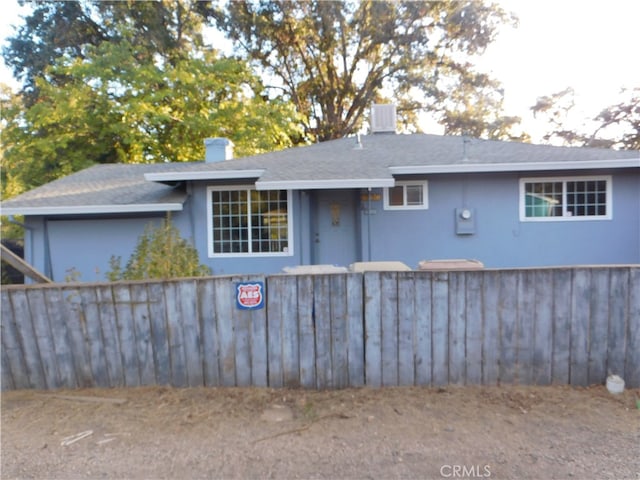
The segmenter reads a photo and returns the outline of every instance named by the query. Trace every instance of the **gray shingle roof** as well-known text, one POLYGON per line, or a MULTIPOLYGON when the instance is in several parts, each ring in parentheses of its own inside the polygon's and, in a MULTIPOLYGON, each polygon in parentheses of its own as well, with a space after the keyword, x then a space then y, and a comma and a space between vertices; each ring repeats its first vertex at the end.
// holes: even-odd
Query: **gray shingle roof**
POLYGON ((145 181, 144 177, 145 173, 163 170, 164 164, 109 164, 94 166, 76 173, 41 186, 11 199, 2 202, 1 214, 19 214, 98 213, 136 212, 180 210, 187 194, 168 185, 145 181))
POLYGON ((180 209, 186 197, 184 192, 171 186, 179 179, 206 179, 246 178, 256 182, 257 188, 334 188, 379 187, 393 184, 393 175, 419 173, 526 171, 571 169, 640 167, 640 152, 576 147, 564 147, 472 139, 456 136, 376 134, 361 137, 361 149, 353 137, 216 163, 195 162, 142 165, 117 164, 96 166, 35 189, 3 203, 3 214, 27 213, 32 209, 48 209, 60 213, 72 213, 72 209, 103 211, 140 211, 180 209))

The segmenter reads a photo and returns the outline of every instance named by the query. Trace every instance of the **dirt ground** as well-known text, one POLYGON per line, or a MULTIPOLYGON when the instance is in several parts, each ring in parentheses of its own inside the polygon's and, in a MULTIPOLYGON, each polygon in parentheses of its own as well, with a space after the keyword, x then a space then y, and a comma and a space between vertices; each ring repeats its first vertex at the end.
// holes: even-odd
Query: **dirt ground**
POLYGON ((218 388, 177 389, 162 387, 130 389, 100 389, 46 392, 26 391, 2 393, 2 479, 35 478, 60 479, 89 478, 163 479, 230 478, 324 479, 471 478, 528 479, 640 479, 640 411, 636 405, 640 389, 630 390, 613 396, 602 385, 586 388, 554 387, 469 387, 357 389, 330 391, 218 388))

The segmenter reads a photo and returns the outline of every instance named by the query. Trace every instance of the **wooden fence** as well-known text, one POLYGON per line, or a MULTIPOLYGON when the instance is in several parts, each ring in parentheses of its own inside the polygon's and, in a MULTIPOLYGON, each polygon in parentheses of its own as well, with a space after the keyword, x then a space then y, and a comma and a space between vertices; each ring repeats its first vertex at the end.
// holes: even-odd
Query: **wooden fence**
POLYGON ((2 287, 1 376, 2 389, 131 386, 165 384, 176 386, 301 386, 311 388, 337 388, 368 385, 373 386, 468 384, 561 384, 584 385, 604 382, 608 373, 620 374, 630 387, 640 387, 640 266, 453 272, 384 272, 357 274, 214 277, 168 281, 91 284, 63 284, 2 287), (240 309, 236 302, 238 282, 264 283, 264 308, 240 309))

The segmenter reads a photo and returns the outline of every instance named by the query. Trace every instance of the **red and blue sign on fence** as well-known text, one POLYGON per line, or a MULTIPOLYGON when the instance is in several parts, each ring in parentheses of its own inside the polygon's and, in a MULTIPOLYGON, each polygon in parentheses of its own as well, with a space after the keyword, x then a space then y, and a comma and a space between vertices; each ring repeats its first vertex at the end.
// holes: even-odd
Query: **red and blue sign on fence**
POLYGON ((252 282, 250 283, 236 283, 236 301, 238 309, 246 309, 250 310, 259 309, 264 307, 264 282, 252 282))

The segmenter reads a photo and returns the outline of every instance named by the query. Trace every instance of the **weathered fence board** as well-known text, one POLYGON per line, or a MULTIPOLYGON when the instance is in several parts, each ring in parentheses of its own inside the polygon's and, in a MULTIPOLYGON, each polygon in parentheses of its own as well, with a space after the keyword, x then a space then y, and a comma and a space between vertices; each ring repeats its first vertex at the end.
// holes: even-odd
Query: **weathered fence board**
POLYGON ((466 277, 465 315, 466 321, 465 344, 465 375, 464 379, 467 384, 482 384, 482 365, 483 323, 482 275, 478 272, 467 272, 466 277))
POLYGON ((333 385, 333 371, 331 357, 331 314, 330 291, 330 276, 317 276, 314 280, 314 314, 316 357, 316 374, 317 388, 328 388, 333 385))
POLYGON ((235 343, 233 333, 233 311, 236 300, 236 292, 235 283, 229 279, 223 278, 216 282, 214 300, 216 307, 216 329, 218 336, 220 383, 221 386, 236 386, 235 343))
POLYGON ((267 324, 266 309, 249 312, 251 342, 250 347, 251 375, 251 385, 259 387, 264 387, 268 386, 268 372, 267 368, 268 364, 267 335, 267 324))
POLYGON ((381 328, 382 386, 391 386, 399 384, 399 376, 398 353, 399 349, 398 340, 398 309, 397 307, 399 299, 398 294, 397 275, 391 272, 381 272, 380 277, 378 297, 380 298, 380 322, 381 328))
POLYGON ((591 271, 590 304, 589 344, 588 379, 589 383, 604 382, 607 375, 607 343, 602 341, 603 338, 607 338, 609 325, 609 288, 610 284, 609 271, 605 270, 591 271))
POLYGON ((185 364, 187 376, 187 384, 191 386, 203 385, 203 376, 202 357, 199 322, 198 303, 195 299, 197 298, 197 284, 195 280, 179 281, 177 287, 177 292, 180 300, 179 307, 185 358, 185 364))
POLYGON ((482 296, 483 300, 482 311, 482 316, 484 322, 482 348, 482 384, 497 384, 499 377, 500 341, 499 305, 500 283, 499 272, 486 271, 488 272, 482 272, 482 296))
POLYGON ((503 383, 516 383, 517 379, 517 356, 518 344, 517 320, 518 312, 517 310, 518 302, 517 292, 519 291, 518 272, 512 271, 506 271, 500 278, 498 312, 498 320, 500 323, 500 341, 499 350, 501 353, 499 360, 499 381, 503 383))
POLYGON ((140 385, 139 378, 137 351, 137 344, 134 329, 132 305, 132 301, 128 284, 114 284, 112 290, 114 300, 116 327, 120 353, 122 361, 124 380, 124 385, 133 387, 140 385))
POLYGON ((518 281, 516 327, 517 348, 516 351, 516 373, 517 383, 522 384, 531 384, 533 375, 532 371, 533 361, 534 336, 536 299, 535 298, 535 271, 529 270, 525 270, 518 273, 518 281))
POLYGON ((397 304, 398 326, 398 385, 415 385, 415 348, 414 341, 416 337, 416 329, 415 300, 416 296, 415 285, 415 279, 412 272, 400 272, 398 276, 397 286, 398 290, 397 304))
MULTIPOLYGON (((300 356, 299 345, 299 325, 297 313, 298 301, 297 286, 291 285, 293 288, 289 288, 290 283, 285 281, 279 284, 280 289, 281 301, 282 328, 280 330, 280 337, 282 357, 282 378, 285 386, 296 387, 300 385, 300 364, 299 360, 300 356)), ((287 277, 280 277, 283 280, 287 277)), ((270 287, 272 282, 268 282, 270 287)))
MULTIPOLYGON (((298 298, 297 311, 299 339, 300 359, 300 385, 306 388, 316 388, 316 367, 315 360, 316 356, 315 341, 314 295, 314 286, 313 277, 305 276, 298 276, 296 280, 297 294, 298 298)), ((266 358, 267 352, 264 353, 266 358)))
POLYGON ((413 314, 415 319, 414 328, 415 333, 414 344, 415 352, 414 350, 415 371, 414 380, 416 385, 431 385, 432 381, 432 335, 431 331, 432 319, 432 310, 431 306, 432 290, 432 277, 430 273, 413 276, 415 296, 413 300, 413 314))
MULTIPOLYGON (((69 345, 75 366, 75 371, 78 387, 90 387, 94 385, 94 379, 91 367, 89 344, 87 341, 87 335, 86 322, 84 321, 82 299, 78 290, 79 289, 66 287, 62 289, 65 302, 61 302, 64 319, 67 329, 69 345)), ((59 305, 53 305, 52 308, 58 308, 59 305)))
POLYGON ((432 298, 432 310, 433 314, 432 319, 432 380, 434 385, 447 385, 449 378, 449 356, 448 352, 449 342, 449 300, 448 273, 444 272, 438 272, 433 275, 432 298))
MULTIPOLYGON (((48 313, 46 309, 46 303, 43 290, 39 289, 32 292, 28 297, 29 306, 27 311, 31 314, 33 328, 41 363, 43 367, 46 385, 46 388, 53 388, 59 385, 64 385, 58 373, 58 363, 56 355, 52 332, 50 326, 48 313)), ((69 386, 74 387, 71 383, 69 386)))
POLYGON ((79 306, 82 310, 78 312, 85 329, 89 360, 93 380, 92 385, 100 387, 107 387, 111 385, 109 378, 109 374, 105 352, 105 345, 103 338, 97 299, 97 289, 89 287, 81 287, 78 291, 81 302, 79 306))
POLYGON ((188 386, 188 381, 185 348, 184 343, 180 305, 180 296, 177 282, 167 282, 164 287, 165 293, 167 324, 167 332, 169 344, 169 352, 171 379, 171 384, 180 387, 184 387, 188 386))
POLYGON ((535 271, 535 311, 533 321, 533 342, 532 375, 531 383, 537 385, 549 385, 552 381, 552 366, 553 330, 554 317, 553 310, 553 299, 545 295, 549 288, 553 288, 553 272, 548 270, 535 271))
MULTIPOLYGON (((42 375, 37 378, 33 378, 39 374, 41 366, 35 346, 29 345, 29 349, 23 352, 17 330, 16 318, 28 318, 23 307, 21 310, 18 301, 13 308, 17 315, 12 315, 12 306, 8 291, 2 291, 1 307, 2 321, 1 335, 3 356, 2 388, 33 388, 44 384, 44 379, 42 375), (19 317, 21 312, 23 316, 19 317)), ((31 326, 29 322, 23 322, 23 325, 31 326)), ((13 292, 22 294, 25 292, 13 292)))
POLYGON ((449 274, 449 314, 448 318, 449 332, 448 362, 449 366, 449 374, 448 383, 453 384, 463 384, 466 374, 465 336, 466 330, 466 318, 465 314, 466 308, 465 293, 466 295, 465 275, 460 272, 453 272, 449 274))
POLYGON ((156 379, 157 384, 162 385, 171 384, 171 363, 169 349, 169 338, 167 328, 165 293, 164 283, 149 283, 147 287, 149 298, 149 308, 151 332, 150 340, 152 345, 156 379))
POLYGON ((154 383, 155 379, 155 365, 153 356, 152 339, 152 330, 150 322, 150 303, 146 284, 141 283, 131 285, 131 293, 133 325, 136 346, 139 380, 140 385, 149 385, 154 383))
POLYGON ((117 334, 115 300, 113 297, 111 285, 97 286, 96 292, 97 296, 96 301, 98 306, 99 318, 98 322, 101 328, 102 340, 103 341, 108 373, 108 385, 116 387, 124 386, 124 377, 122 361, 120 351, 120 346, 117 334))
POLYGON ((216 305, 214 301, 215 281, 213 278, 208 278, 198 282, 198 294, 197 298, 200 324, 202 347, 202 351, 203 377, 204 385, 211 386, 219 385, 220 380, 218 360, 219 352, 217 340, 216 321, 216 305))
MULTIPOLYGON (((346 301, 347 341, 346 339, 348 370, 347 385, 354 387, 365 386, 365 353, 363 311, 363 284, 361 275, 350 275, 346 277, 346 301)), ((340 296, 341 292, 336 293, 340 296)))
POLYGON ((381 347, 382 347, 380 298, 381 297, 379 276, 374 274, 364 273, 364 280, 365 303, 364 310, 365 334, 364 342, 365 346, 365 372, 366 384, 370 386, 377 387, 382 386, 382 366, 381 347))
POLYGON ((65 304, 62 300, 62 296, 59 287, 43 290, 44 301, 49 321, 49 326, 53 343, 53 352, 58 373, 58 380, 61 384, 76 387, 77 383, 73 358, 68 342, 67 335, 67 320, 64 314, 65 304))
MULTIPOLYGON (((602 334, 608 339, 608 343, 603 342, 601 355, 608 360, 607 369, 613 372, 625 372, 625 352, 628 335, 632 330, 627 328, 630 322, 629 303, 620 300, 629 298, 629 271, 616 271, 611 273, 609 285, 603 285, 602 296, 607 298, 608 315, 600 318, 600 322, 606 325, 608 319, 608 335, 606 328, 602 327, 602 334), (604 355, 606 349, 608 355, 604 355)), ((640 343, 627 345, 631 349, 640 350, 640 343)), ((592 380, 603 381, 604 375, 598 378, 592 380)), ((608 373, 603 370, 603 374, 608 373)))
POLYGON ((331 325, 330 332, 332 375, 332 387, 337 388, 344 388, 348 386, 348 354, 347 350, 348 346, 347 326, 348 322, 347 312, 348 292, 346 288, 346 281, 347 277, 343 275, 331 275, 330 280, 331 325))
POLYGON ((553 287, 551 294, 553 305, 553 320, 552 325, 553 333, 551 365, 552 367, 552 384, 568 384, 570 379, 570 353, 571 325, 572 271, 567 269, 554 272, 553 287))
POLYGON ((630 387, 640 386, 640 266, 457 272, 375 272, 322 275, 295 275, 220 277, 149 282, 2 287, 1 380, 2 389, 80 387, 106 387, 168 384, 175 386, 302 386, 308 388, 342 388, 352 386, 440 385, 451 384, 562 384, 585 385, 604 382, 609 373, 621 374, 630 387), (239 309, 236 302, 237 283, 264 283, 265 308, 239 309))
POLYGON ((571 298, 572 302, 571 334, 570 345, 570 384, 575 385, 585 385, 588 381, 588 357, 589 351, 588 336, 589 322, 591 311, 590 295, 591 293, 590 285, 591 269, 580 268, 574 270, 573 281, 573 285, 571 298))

